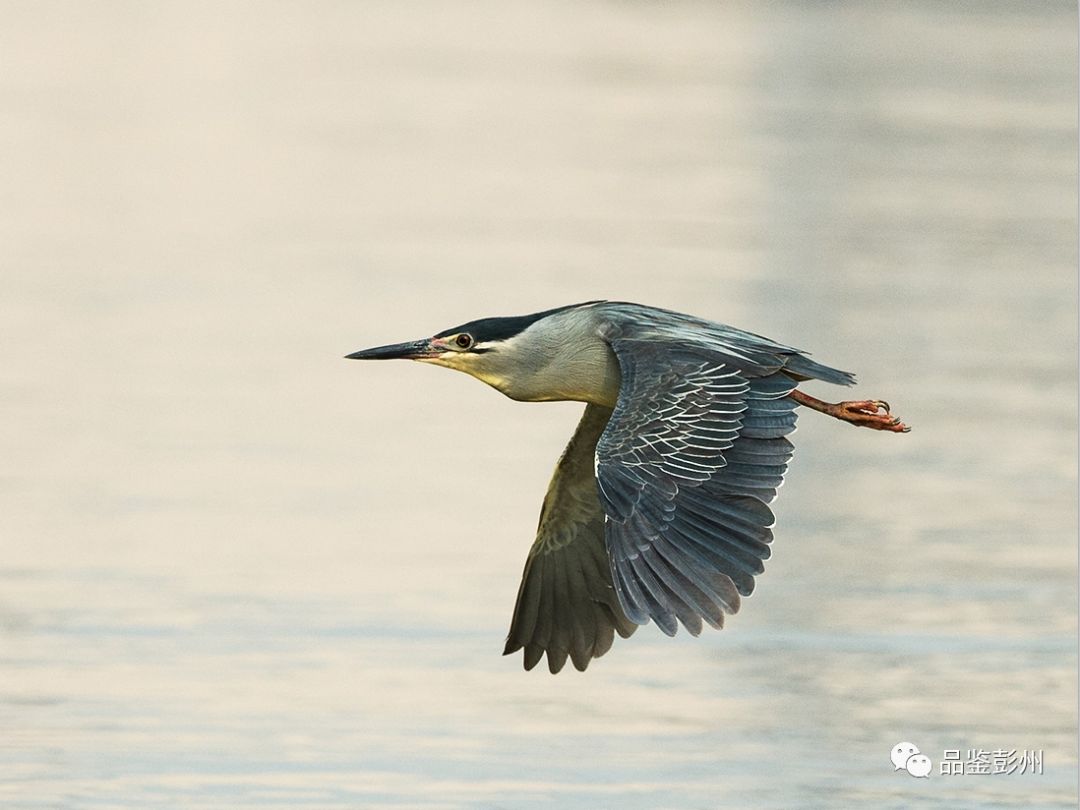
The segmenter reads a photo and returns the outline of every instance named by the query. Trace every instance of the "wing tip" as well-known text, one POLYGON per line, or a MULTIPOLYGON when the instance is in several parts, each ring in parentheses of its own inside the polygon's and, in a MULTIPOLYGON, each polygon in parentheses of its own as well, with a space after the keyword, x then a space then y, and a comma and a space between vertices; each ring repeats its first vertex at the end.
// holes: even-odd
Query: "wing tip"
POLYGON ((594 648, 565 650, 543 647, 536 644, 524 644, 508 639, 503 651, 504 656, 513 654, 524 648, 524 654, 522 660, 524 671, 532 671, 546 656, 547 662, 547 668, 550 674, 557 674, 564 669, 567 659, 571 662, 574 669, 580 672, 585 672, 593 659, 602 656, 605 651, 597 652, 594 648))

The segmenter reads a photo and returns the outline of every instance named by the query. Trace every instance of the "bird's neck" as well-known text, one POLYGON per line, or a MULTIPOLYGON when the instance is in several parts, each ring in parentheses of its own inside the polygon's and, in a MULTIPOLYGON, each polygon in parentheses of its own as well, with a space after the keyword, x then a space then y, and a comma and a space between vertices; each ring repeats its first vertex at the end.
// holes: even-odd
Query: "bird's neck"
POLYGON ((521 364, 513 377, 485 380, 510 398, 521 401, 579 401, 614 408, 618 395, 621 377, 617 359, 608 344, 596 334, 582 331, 577 334, 550 333, 544 336, 546 344, 541 351, 532 352, 529 361, 521 364))

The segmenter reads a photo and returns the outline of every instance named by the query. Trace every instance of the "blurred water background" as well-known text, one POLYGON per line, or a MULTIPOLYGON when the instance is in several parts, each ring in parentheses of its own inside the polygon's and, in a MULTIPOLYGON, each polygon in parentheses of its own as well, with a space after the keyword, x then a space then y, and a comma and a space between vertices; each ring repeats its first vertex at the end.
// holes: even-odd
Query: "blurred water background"
POLYGON ((727 3, 0 2, 0 803, 6 808, 215 807, 1034 808, 1074 806, 1077 798, 1077 7, 1070 2, 727 3), (580 413, 579 404, 519 405, 463 376, 407 363, 363 366, 340 359, 359 347, 420 337, 476 317, 530 312, 593 297, 630 300, 683 310, 764 333, 861 375, 858 394, 888 398, 915 432, 880 435, 804 414, 794 463, 780 498, 774 556, 755 594, 723 632, 667 639, 650 625, 581 673, 521 672, 520 658, 499 655, 547 478, 580 413), (940 776, 944 749, 1043 750, 1043 775, 940 776), (888 751, 908 739, 935 760, 929 780, 894 772, 888 751))

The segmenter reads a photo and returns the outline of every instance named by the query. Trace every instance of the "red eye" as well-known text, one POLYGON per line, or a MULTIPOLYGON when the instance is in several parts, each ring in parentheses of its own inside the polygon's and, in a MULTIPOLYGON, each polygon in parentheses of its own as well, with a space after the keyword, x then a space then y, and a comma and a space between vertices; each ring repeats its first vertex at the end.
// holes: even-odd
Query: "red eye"
POLYGON ((455 342, 457 346, 463 349, 468 349, 473 343, 473 338, 467 334, 461 334, 456 337, 455 342))

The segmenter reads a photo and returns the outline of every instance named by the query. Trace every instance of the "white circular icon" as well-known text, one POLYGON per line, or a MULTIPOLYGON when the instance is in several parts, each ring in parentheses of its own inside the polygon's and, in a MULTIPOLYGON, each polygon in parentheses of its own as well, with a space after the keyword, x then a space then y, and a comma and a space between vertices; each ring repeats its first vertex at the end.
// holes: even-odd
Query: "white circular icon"
POLYGON ((894 765, 894 770, 901 770, 905 769, 907 761, 912 756, 920 753, 918 748, 913 743, 907 742, 900 742, 892 748, 891 755, 891 760, 894 765))
POLYGON ((909 774, 914 777, 920 778, 924 778, 928 777, 932 769, 931 761, 928 757, 922 754, 914 754, 908 758, 905 767, 909 774))
POLYGON ((907 764, 903 767, 907 768, 907 772, 920 779, 926 779, 929 775, 933 767, 930 763, 930 758, 925 754, 914 754, 907 758, 907 764))
POLYGON ((890 753, 890 758, 894 766, 894 770, 905 770, 912 776, 918 778, 925 778, 929 776, 932 770, 932 764, 930 758, 920 752, 917 746, 909 742, 900 742, 893 747, 890 753))

